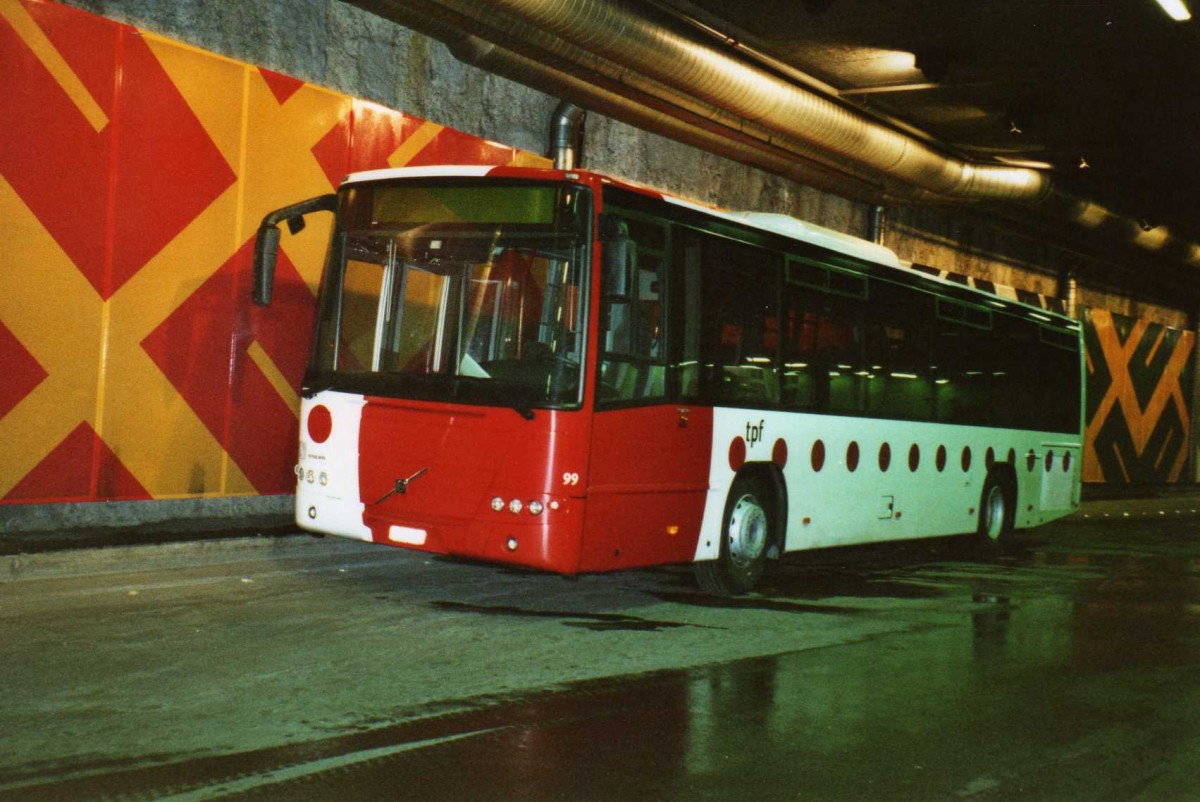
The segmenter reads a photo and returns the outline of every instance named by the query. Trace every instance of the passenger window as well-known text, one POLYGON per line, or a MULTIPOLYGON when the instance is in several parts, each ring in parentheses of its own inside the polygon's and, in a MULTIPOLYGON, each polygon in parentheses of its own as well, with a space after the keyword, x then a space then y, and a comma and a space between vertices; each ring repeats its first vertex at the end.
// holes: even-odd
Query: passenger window
POLYGON ((863 357, 863 300, 839 296, 805 286, 797 286, 789 280, 784 295, 782 403, 792 409, 857 413, 863 410, 868 369, 863 357))
POLYGON ((866 408, 870 414, 888 418, 928 420, 933 416, 933 383, 932 340, 934 309, 933 297, 913 289, 875 280, 872 284, 871 313, 867 333, 868 382, 866 408))
POLYGON ((694 242, 699 248, 701 271, 705 282, 702 293, 702 377, 709 397, 717 401, 753 405, 777 405, 780 399, 778 281, 781 257, 770 251, 711 235, 696 233, 694 242))
POLYGON ((937 305, 934 386, 936 419, 946 423, 985 425, 991 421, 992 394, 997 347, 993 337, 991 312, 954 301, 939 299, 937 305))
POLYGON ((661 399, 666 397, 666 322, 665 309, 667 228, 659 222, 631 215, 610 214, 606 219, 602 283, 604 290, 602 309, 602 347, 597 401, 613 403, 661 399))

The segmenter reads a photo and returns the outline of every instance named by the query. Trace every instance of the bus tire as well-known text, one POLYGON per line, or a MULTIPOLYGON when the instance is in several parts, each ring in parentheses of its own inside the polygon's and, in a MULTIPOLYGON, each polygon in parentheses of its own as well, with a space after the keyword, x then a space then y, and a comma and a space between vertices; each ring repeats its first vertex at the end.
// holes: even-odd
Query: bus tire
POLYGON ((1015 503, 1015 493, 1012 485, 1003 474, 994 471, 988 475, 981 496, 977 533, 981 542, 992 545, 999 545, 1005 543, 1014 527, 1015 503))
POLYGON ((698 583, 702 590, 719 595, 739 595, 752 590, 763 572, 768 553, 774 540, 774 509, 771 492, 767 483, 760 478, 752 476, 739 476, 734 480, 728 496, 722 521, 719 559, 697 563, 694 570, 698 583))

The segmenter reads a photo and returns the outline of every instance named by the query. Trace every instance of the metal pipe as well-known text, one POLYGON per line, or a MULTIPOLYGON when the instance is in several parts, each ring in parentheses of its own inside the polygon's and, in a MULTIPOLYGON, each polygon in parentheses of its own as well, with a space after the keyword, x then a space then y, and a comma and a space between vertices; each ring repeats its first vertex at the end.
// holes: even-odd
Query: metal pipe
POLYGON ((552 116, 550 138, 550 155, 556 169, 571 170, 582 166, 582 133, 586 113, 584 109, 564 99, 557 106, 552 116))
POLYGON ((1074 272, 1069 269, 1064 269, 1059 273, 1058 290, 1058 297, 1063 300, 1065 315, 1077 320, 1078 286, 1078 281, 1074 272))
POLYGON ((886 228, 887 214, 887 210, 885 206, 881 205, 876 205, 871 208, 869 217, 868 228, 868 239, 877 244, 884 245, 884 236, 886 228))
POLYGON ((589 75, 585 78, 556 69, 548 59, 518 53, 475 36, 460 33, 444 39, 454 55, 464 62, 550 94, 569 97, 597 112, 721 156, 765 169, 792 180, 845 197, 865 202, 879 201, 886 191, 882 185, 803 157, 784 149, 778 141, 773 143, 758 138, 743 130, 729 128, 710 118, 691 113, 629 86, 616 88, 602 75, 589 75))
POLYGON ((1049 188, 1044 175, 1030 169, 974 164, 940 154, 914 138, 885 127, 832 100, 714 48, 697 37, 671 29, 666 18, 654 19, 632 11, 632 7, 605 0, 486 0, 440 0, 446 6, 467 14, 472 6, 487 5, 511 15, 535 29, 548 32, 577 47, 620 66, 625 71, 642 74, 746 120, 887 175, 947 197, 963 196, 978 199, 1039 200, 1049 188))

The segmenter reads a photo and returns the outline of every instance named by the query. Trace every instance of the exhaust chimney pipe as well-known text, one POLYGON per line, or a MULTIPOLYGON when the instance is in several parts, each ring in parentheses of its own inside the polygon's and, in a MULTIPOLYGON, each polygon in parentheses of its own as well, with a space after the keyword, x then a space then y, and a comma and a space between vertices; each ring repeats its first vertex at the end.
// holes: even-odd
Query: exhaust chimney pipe
POLYGON ((552 117, 550 135, 550 151, 549 155, 552 159, 554 168, 561 170, 570 170, 582 167, 582 133, 586 110, 568 101, 564 100, 557 105, 552 117))
POLYGON ((885 206, 881 205, 873 205, 870 211, 868 226, 867 238, 876 244, 883 245, 887 219, 887 210, 885 206))

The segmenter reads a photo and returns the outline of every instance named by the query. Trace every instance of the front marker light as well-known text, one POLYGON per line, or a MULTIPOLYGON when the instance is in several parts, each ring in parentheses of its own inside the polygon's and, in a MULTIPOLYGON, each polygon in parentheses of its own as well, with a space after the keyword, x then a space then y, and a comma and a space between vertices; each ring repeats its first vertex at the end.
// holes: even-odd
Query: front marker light
POLYGON ((514 514, 518 514, 523 510, 523 506, 522 502, 518 499, 514 499, 509 502, 508 507, 510 512, 514 514))
POLYGON ((497 496, 491 500, 490 505, 492 510, 498 512, 503 510, 506 506, 505 502, 502 498, 497 496))
POLYGON ((543 504, 539 501, 533 500, 527 506, 528 512, 532 515, 538 515, 542 513, 544 508, 543 504))

